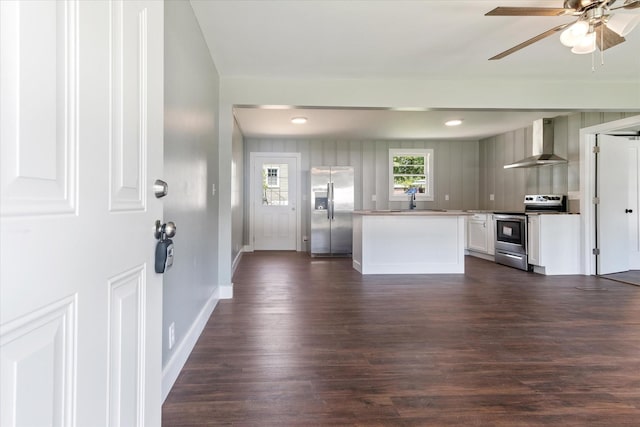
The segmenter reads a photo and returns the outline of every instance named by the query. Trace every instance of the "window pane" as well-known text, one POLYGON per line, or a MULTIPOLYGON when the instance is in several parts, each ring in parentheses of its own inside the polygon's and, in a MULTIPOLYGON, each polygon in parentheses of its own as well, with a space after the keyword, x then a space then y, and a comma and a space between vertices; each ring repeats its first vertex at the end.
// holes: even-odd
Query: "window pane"
POLYGON ((278 187, 279 185, 279 179, 278 181, 279 173, 279 169, 277 168, 267 168, 267 172, 266 174, 267 180, 266 180, 268 188, 269 187, 278 187))
POLYGON ((422 155, 419 155, 415 156, 394 156, 393 159, 394 165, 424 165, 425 163, 425 157, 422 155))
POLYGON ((262 173, 263 177, 263 189, 262 204, 266 206, 288 206, 288 164, 264 164, 262 173))
MULTIPOLYGON (((426 184, 425 175, 419 176, 394 176, 394 181, 393 196, 400 196, 405 195, 406 191, 410 188, 417 188, 419 193, 425 193, 426 184)), ((409 197, 408 195, 405 196, 409 197)))
POLYGON ((416 175, 425 175, 425 160, 424 156, 420 155, 421 156, 393 156, 393 174, 416 175))
POLYGON ((407 175, 424 175, 425 173, 425 169, 424 165, 419 165, 421 166, 394 166, 393 169, 393 174, 396 175, 402 174, 407 175))

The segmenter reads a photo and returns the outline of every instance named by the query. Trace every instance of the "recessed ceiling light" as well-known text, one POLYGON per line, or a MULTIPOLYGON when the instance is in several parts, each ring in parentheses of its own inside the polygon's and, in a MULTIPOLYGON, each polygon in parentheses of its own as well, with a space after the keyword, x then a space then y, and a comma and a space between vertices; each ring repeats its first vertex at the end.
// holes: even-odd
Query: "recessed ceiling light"
POLYGON ((446 122, 445 123, 446 126, 457 126, 462 124, 463 120, 461 119, 454 119, 446 122))
POLYGON ((305 117, 295 117, 291 119, 291 122, 294 124, 304 124, 309 120, 305 117))

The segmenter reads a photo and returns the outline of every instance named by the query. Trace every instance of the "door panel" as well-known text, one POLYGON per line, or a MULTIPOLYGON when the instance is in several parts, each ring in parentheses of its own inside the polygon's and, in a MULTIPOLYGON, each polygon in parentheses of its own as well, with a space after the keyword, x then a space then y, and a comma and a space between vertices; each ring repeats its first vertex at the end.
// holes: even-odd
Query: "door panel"
POLYGON ((162 279, 153 272, 154 250, 153 224, 162 217, 162 203, 153 196, 152 183, 162 174, 163 102, 163 3, 151 1, 58 1, 0 2, 0 100, 2 193, 0 227, 0 364, 2 371, 1 425, 160 425, 162 279))
POLYGON ((331 176, 329 167, 313 167, 310 174, 311 186, 311 227, 310 250, 312 254, 326 254, 330 253, 331 247, 331 240, 330 215, 331 211, 330 200, 331 191, 330 184, 331 176))
POLYGON ((354 176, 353 169, 349 167, 331 167, 331 181, 333 185, 334 211, 352 211, 354 206, 354 176))
POLYGON ((331 167, 331 174, 333 201, 333 208, 331 226, 331 252, 335 254, 348 254, 352 252, 352 231, 353 227, 352 220, 352 214, 354 206, 354 172, 352 167, 331 167))
POLYGON ((254 207, 254 250, 296 250, 297 236, 297 164, 296 157, 258 157, 255 163, 254 178, 254 185, 255 191, 253 199, 254 207))
POLYGON ((640 270, 640 199, 639 195, 640 191, 640 141, 637 140, 629 142, 629 179, 628 200, 627 207, 633 211, 627 214, 628 218, 629 234, 629 248, 630 252, 629 265, 629 269, 636 270, 640 270))
POLYGON ((335 211, 333 217, 331 224, 331 253, 336 254, 348 254, 352 253, 352 240, 353 238, 352 211, 335 211))
POLYGON ((625 138, 606 135, 599 135, 598 140, 600 151, 597 157, 598 165, 598 189, 597 193, 600 201, 597 207, 597 238, 600 254, 597 258, 597 274, 606 274, 629 270, 629 247, 628 218, 626 213, 628 198, 628 184, 629 180, 628 167, 629 141, 625 138))
POLYGON ((1 88, 0 107, 2 122, 0 129, 2 162, 0 196, 0 211, 4 217, 15 216, 76 213, 76 185, 78 136, 75 130, 78 122, 77 81, 74 77, 78 74, 77 6, 72 3, 41 1, 18 2, 14 1, 1 1, 0 6, 0 50, 2 57, 0 64, 1 88), (30 57, 38 57, 39 61, 31 61, 30 57))

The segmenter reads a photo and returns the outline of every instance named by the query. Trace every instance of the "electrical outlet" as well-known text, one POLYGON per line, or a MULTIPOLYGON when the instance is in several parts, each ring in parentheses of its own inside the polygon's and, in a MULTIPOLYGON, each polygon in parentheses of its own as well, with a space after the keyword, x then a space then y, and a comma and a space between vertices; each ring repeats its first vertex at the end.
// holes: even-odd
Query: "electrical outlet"
POLYGON ((308 241, 308 236, 303 236, 303 241, 306 241, 304 242, 308 241))
POLYGON ((495 199, 495 198, 494 194, 490 194, 489 196, 489 200, 492 201, 496 200, 495 199))
POLYGON ((371 201, 375 202, 376 200, 376 196, 374 193, 371 197, 371 201))
POLYGON ((211 189, 212 196, 215 196, 216 192, 216 185, 214 184, 212 184, 212 191, 211 189))
POLYGON ((168 332, 168 349, 172 349, 175 344, 175 322, 172 322, 169 327, 168 332))
POLYGON ((445 194, 445 201, 448 201, 449 199, 449 194, 445 194))

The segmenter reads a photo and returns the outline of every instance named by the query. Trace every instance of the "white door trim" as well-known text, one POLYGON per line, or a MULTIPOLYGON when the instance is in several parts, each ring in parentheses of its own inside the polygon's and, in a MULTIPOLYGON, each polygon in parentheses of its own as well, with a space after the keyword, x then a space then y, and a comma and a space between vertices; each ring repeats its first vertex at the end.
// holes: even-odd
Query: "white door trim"
POLYGON ((610 133, 627 129, 631 127, 635 127, 640 126, 640 115, 631 117, 602 124, 581 129, 580 132, 580 188, 581 236, 583 237, 581 243, 581 252, 582 256, 581 265, 583 274, 588 275, 596 275, 596 262, 595 257, 592 253, 592 249, 595 248, 595 231, 596 223, 595 206, 592 201, 596 194, 595 163, 595 157, 592 153, 593 147, 595 147, 596 135, 602 133, 610 133))
POLYGON ((257 159, 278 157, 291 159, 295 159, 297 172, 295 177, 297 185, 297 190, 295 195, 296 205, 296 252, 302 251, 301 216, 302 207, 301 200, 301 153, 256 152, 250 152, 250 163, 249 192, 250 196, 249 203, 250 208, 249 227, 249 240, 248 251, 254 251, 255 201, 255 167, 257 159))

